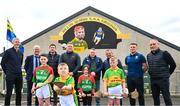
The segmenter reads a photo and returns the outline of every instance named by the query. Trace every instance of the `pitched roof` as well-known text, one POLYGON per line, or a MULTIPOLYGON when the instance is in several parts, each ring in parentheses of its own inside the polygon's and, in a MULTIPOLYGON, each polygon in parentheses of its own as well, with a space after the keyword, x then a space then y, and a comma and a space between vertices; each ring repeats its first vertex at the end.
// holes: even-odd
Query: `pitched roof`
POLYGON ((114 21, 127 27, 133 30, 142 34, 143 35, 147 36, 147 37, 156 39, 160 42, 170 47, 179 51, 180 51, 180 47, 178 47, 178 46, 166 41, 167 40, 164 40, 160 38, 145 31, 132 25, 125 22, 116 18, 101 11, 90 6, 89 6, 84 9, 78 12, 63 20, 55 24, 44 30, 40 32, 28 39, 22 42, 23 45, 35 39, 48 32, 61 25, 67 22, 68 21, 69 21, 78 16, 89 10, 90 10, 105 17, 109 18, 109 19, 114 21))
MULTIPOLYGON (((105 13, 90 6, 88 6, 88 7, 80 11, 65 19, 59 22, 54 25, 53 25, 46 29, 40 32, 28 39, 22 42, 22 45, 24 45, 29 42, 35 39, 48 32, 61 25, 68 21, 69 21, 74 18, 80 15, 89 10, 93 11, 99 14, 112 20, 129 28, 142 34, 143 35, 147 36, 147 37, 156 39, 160 42, 176 50, 180 51, 180 47, 169 42, 156 36, 149 33, 143 30, 132 25, 127 23, 112 16, 105 13)), ((0 57, 2 57, 3 53, 2 54, 1 52, 0 57)))

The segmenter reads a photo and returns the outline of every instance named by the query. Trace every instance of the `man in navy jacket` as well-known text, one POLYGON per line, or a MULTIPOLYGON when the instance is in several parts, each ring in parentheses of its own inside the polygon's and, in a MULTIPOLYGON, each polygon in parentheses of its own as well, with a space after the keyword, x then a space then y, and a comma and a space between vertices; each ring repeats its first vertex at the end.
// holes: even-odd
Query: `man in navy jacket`
MULTIPOLYGON (((103 63, 102 74, 102 78, 103 78, 105 71, 110 68, 109 59, 113 56, 113 52, 109 49, 106 49, 105 52, 106 58, 107 56, 106 61, 105 59, 103 63)), ((118 58, 118 65, 117 66, 122 69, 123 69, 123 67, 120 60, 118 58)))
MULTIPOLYGON (((40 65, 40 59, 39 61, 40 51, 40 47, 39 45, 35 45, 33 48, 33 50, 34 54, 26 57, 25 62, 24 68, 26 72, 27 87, 27 105, 30 106, 32 103, 32 95, 31 91, 33 82, 32 83, 33 72, 36 67, 40 65)), ((38 105, 38 101, 36 97, 35 104, 38 105)))
MULTIPOLYGON (((89 56, 85 57, 84 62, 83 60, 83 65, 87 65, 86 64, 90 66, 91 75, 95 77, 96 86, 96 90, 97 92, 100 88, 100 78, 103 65, 102 60, 101 58, 96 56, 96 50, 94 48, 90 49, 90 51, 89 56)), ((96 98, 96 105, 100 105, 100 98, 96 98)))
POLYGON ((22 85, 23 81, 21 68, 23 59, 23 55, 19 50, 20 40, 18 38, 14 38, 12 42, 13 43, 13 47, 5 51, 4 54, 2 58, 1 65, 4 72, 6 76, 6 86, 7 90, 5 98, 5 106, 10 105, 10 101, 12 93, 13 87, 15 84, 16 98, 16 105, 21 105, 21 95, 22 85))

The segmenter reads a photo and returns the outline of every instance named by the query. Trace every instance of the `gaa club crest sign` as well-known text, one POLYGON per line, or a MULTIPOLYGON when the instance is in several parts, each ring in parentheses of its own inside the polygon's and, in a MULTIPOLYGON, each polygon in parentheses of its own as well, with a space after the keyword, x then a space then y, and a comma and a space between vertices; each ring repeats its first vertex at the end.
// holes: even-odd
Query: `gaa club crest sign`
POLYGON ((80 52, 84 52, 87 49, 93 48, 98 49, 115 49, 117 48, 117 44, 123 40, 121 39, 127 39, 129 38, 129 34, 122 33, 117 25, 110 21, 106 19, 100 17, 96 17, 88 16, 86 17, 81 17, 74 20, 73 20, 64 26, 62 30, 60 30, 59 35, 55 36, 51 36, 51 40, 52 39, 58 38, 58 42, 62 44, 63 45, 67 44, 68 42, 72 42, 74 46, 74 51, 80 53, 80 52))

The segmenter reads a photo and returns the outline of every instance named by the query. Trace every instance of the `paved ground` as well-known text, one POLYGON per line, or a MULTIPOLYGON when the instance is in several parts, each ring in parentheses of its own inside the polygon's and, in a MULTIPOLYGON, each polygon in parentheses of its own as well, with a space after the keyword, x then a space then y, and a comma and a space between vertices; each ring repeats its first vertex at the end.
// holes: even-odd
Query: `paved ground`
MULTIPOLYGON (((148 106, 152 106, 153 105, 153 101, 151 96, 146 96, 145 99, 145 105, 148 106)), ((180 96, 172 96, 173 105, 179 106, 180 104, 180 96)), ((107 106, 107 98, 103 98, 102 100, 101 98, 101 106, 107 106)), ((124 106, 128 106, 129 105, 129 101, 128 100, 130 99, 123 99, 123 104, 124 106)), ((26 96, 23 96, 22 99, 22 105, 25 106, 26 104, 26 96)), ((0 106, 3 106, 4 98, 5 97, 0 96, 0 106)), ((164 103, 164 101, 161 96, 161 106, 162 106, 166 105, 164 103)), ((11 105, 14 105, 15 103, 14 96, 11 101, 11 105)), ((95 105, 95 101, 93 98, 93 105, 95 105)))

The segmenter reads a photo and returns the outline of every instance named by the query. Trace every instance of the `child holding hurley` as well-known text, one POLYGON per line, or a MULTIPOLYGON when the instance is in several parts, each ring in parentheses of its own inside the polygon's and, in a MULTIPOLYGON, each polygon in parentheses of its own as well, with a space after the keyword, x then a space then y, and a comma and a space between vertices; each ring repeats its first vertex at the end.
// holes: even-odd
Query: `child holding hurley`
POLYGON ((58 66, 58 71, 59 77, 57 77, 54 81, 54 85, 53 87, 54 89, 57 93, 59 97, 60 105, 63 106, 76 106, 77 104, 77 99, 76 94, 74 88, 74 83, 75 85, 74 79, 73 77, 69 75, 69 69, 67 64, 65 63, 60 63, 58 66))
POLYGON ((125 77, 124 73, 122 69, 118 68, 117 63, 118 65, 118 61, 117 58, 113 56, 114 57, 111 57, 109 61, 110 65, 110 68, 107 70, 106 71, 103 78, 104 84, 104 96, 108 96, 108 106, 113 106, 113 104, 119 106, 120 104, 120 97, 121 99, 123 95, 125 90, 125 77))
POLYGON ((41 54, 40 56, 40 60, 41 66, 37 67, 34 71, 33 76, 32 82, 33 81, 32 93, 35 92, 35 93, 38 98, 39 106, 42 106, 44 103, 45 100, 45 105, 48 106, 52 105, 50 103, 51 87, 49 83, 52 82, 53 78, 54 78, 54 74, 53 69, 49 66, 47 64, 48 59, 46 54, 41 54))

